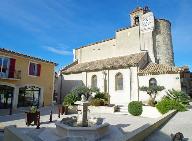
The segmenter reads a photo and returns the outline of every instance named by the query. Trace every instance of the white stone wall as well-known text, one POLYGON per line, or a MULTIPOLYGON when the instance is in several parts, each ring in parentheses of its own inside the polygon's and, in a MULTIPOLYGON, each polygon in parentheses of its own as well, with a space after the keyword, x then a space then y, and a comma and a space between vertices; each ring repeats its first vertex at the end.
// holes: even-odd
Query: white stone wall
MULTIPOLYGON (((145 86, 149 86, 149 81, 151 78, 155 78, 157 81, 157 85, 164 86, 165 88, 166 89, 158 93, 156 100, 158 101, 165 95, 167 91, 173 89, 177 90, 181 90, 180 75, 181 74, 162 74, 160 75, 153 75, 139 76, 139 85, 140 87, 145 86)), ((139 100, 142 101, 147 101, 149 97, 149 95, 142 91, 139 91, 139 100)))
POLYGON ((155 63, 156 59, 155 61, 155 53, 153 39, 153 33, 151 30, 150 32, 140 33, 140 38, 141 46, 141 50, 149 51, 148 52, 151 59, 151 61, 155 63))
POLYGON ((71 90, 77 86, 83 85, 89 87, 91 87, 91 79, 93 75, 96 75, 97 77, 97 87, 101 90, 99 91, 104 92, 104 81, 106 78, 107 82, 107 87, 106 89, 110 96, 110 102, 111 104, 122 105, 127 105, 130 101, 131 100, 138 100, 138 90, 137 71, 137 67, 130 67, 132 68, 113 70, 108 70, 93 72, 82 72, 84 73, 75 74, 63 75, 62 88, 62 95, 65 95, 71 90), (123 90, 115 90, 115 75, 120 72, 123 76, 123 90), (103 72, 105 72, 106 75, 105 76, 103 72))
POLYGON ((109 58, 115 56, 116 52, 116 39, 112 39, 112 40, 107 41, 91 45, 90 45, 86 47, 80 48, 75 50, 75 54, 74 55, 75 59, 78 59, 79 63, 87 62, 97 60, 109 58))
MULTIPOLYGON (((138 90, 137 71, 137 67, 130 67, 132 68, 113 70, 104 70, 105 74, 106 72, 107 88, 107 92, 109 93, 110 97, 110 103, 112 104, 121 105, 125 105, 129 103, 131 99, 132 100, 138 100, 138 90), (120 72, 123 76, 123 90, 115 90, 115 75, 120 72)), ((100 71, 96 72, 88 72, 87 75, 87 86, 90 87, 91 87, 91 77, 94 75, 98 76, 97 77, 97 85, 99 89, 103 92, 104 90, 104 76, 103 71, 100 71)))
POLYGON ((140 49, 140 41, 139 30, 139 26, 135 26, 137 27, 134 27, 124 30, 117 32, 116 33, 116 42, 117 46, 116 50, 117 56, 123 56, 131 54, 133 54, 141 52, 140 49))
MULTIPOLYGON (((91 79, 93 75, 96 75, 97 77, 97 86, 100 90, 100 91, 104 92, 104 81, 105 77, 104 76, 103 71, 99 71, 97 72, 88 72, 87 75, 87 87, 91 87, 91 79)), ((108 72, 106 71, 105 70, 106 74, 106 79, 108 83, 108 72)))
POLYGON ((140 47, 140 41, 139 30, 139 26, 135 26, 137 27, 134 27, 116 32, 116 36, 115 39, 110 40, 98 43, 84 47, 77 49, 74 52, 74 60, 78 59, 79 61, 79 63, 81 63, 98 60, 115 57, 124 56, 141 52, 140 47))
POLYGON ((122 105, 127 105, 130 101, 130 96, 131 98, 130 93, 131 93, 130 88, 131 87, 130 84, 130 69, 120 69, 118 70, 110 70, 109 73, 109 86, 110 102, 111 104, 122 105), (122 72, 123 78, 123 90, 117 90, 116 92, 115 87, 115 75, 120 72, 121 74, 122 72))

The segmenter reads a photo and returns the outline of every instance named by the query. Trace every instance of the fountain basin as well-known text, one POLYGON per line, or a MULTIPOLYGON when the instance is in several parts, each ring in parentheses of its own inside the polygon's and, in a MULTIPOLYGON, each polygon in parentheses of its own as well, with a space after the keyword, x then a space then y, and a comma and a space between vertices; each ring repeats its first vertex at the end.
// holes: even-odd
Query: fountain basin
POLYGON ((89 141, 94 141, 99 139, 106 135, 107 135, 109 127, 109 124, 107 123, 102 124, 98 125, 96 125, 89 127, 72 127, 68 125, 64 124, 60 122, 57 122, 55 123, 56 127, 56 134, 62 137, 83 137, 87 139, 88 141, 91 140, 89 141))

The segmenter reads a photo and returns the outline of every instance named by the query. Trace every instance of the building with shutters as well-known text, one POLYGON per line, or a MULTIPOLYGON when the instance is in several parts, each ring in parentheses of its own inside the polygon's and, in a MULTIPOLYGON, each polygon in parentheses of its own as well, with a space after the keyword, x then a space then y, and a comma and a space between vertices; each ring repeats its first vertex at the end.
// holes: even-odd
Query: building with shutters
POLYGON ((56 64, 53 62, 48 61, 38 58, 11 51, 6 49, 0 48, 0 110, 6 109, 12 107, 12 108, 23 107, 27 107, 33 105, 40 106, 45 105, 49 105, 52 103, 54 90, 54 82, 55 74, 54 69, 56 64))

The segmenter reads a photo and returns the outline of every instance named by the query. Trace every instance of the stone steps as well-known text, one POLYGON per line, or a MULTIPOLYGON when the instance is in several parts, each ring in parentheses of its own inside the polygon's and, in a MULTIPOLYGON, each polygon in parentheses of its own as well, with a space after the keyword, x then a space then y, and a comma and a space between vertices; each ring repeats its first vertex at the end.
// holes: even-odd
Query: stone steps
POLYGON ((119 107, 119 112, 124 113, 128 113, 128 106, 127 105, 123 105, 119 107))

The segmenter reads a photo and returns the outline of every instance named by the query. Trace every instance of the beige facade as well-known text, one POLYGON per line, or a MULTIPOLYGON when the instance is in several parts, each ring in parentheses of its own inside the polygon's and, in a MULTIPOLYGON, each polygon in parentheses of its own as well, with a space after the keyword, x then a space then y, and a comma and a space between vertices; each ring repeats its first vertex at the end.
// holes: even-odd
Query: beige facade
POLYGON ((0 57, 5 57, 9 59, 11 58, 15 59, 15 71, 14 76, 10 77, 0 77, 0 85, 13 87, 14 88, 13 97, 13 107, 16 108, 18 104, 18 100, 19 92, 20 88, 34 86, 38 88, 40 88, 39 105, 40 106, 45 105, 49 105, 52 103, 54 84, 54 79, 55 75, 54 71, 55 63, 36 58, 17 53, 3 49, 1 49, 0 52, 0 57), (39 76, 31 75, 29 75, 29 68, 30 62, 35 64, 39 64, 41 67, 39 76))

